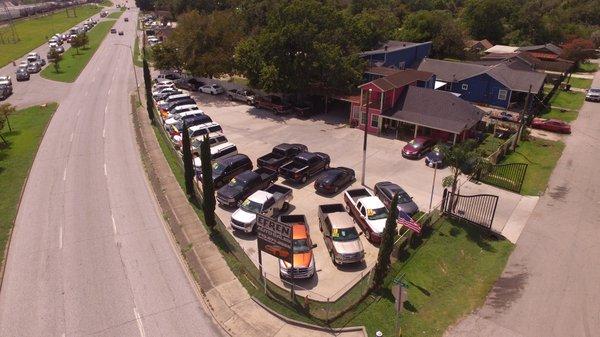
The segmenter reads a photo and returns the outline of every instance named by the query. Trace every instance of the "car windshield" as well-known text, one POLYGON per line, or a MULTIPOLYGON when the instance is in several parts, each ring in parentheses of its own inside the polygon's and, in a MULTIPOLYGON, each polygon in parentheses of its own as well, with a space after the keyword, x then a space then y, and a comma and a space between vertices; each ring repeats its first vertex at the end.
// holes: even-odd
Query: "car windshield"
POLYGON ((310 249, 308 239, 295 239, 297 240, 293 240, 293 252, 296 253, 302 253, 310 251, 310 249))
POLYGON ((228 184, 229 187, 235 191, 242 191, 243 189, 243 181, 241 181, 235 178, 233 178, 228 184))
POLYGON ((598 89, 592 88, 594 89, 589 89, 589 92, 596 93, 600 93, 600 89, 598 89))
POLYGON ((262 205, 259 203, 247 199, 241 204, 241 208, 246 211, 252 213, 258 213, 261 211, 262 205))
POLYGON ((200 149, 202 141, 203 140, 197 139, 193 139, 191 143, 191 145, 193 148, 200 149))
POLYGON ((423 144, 419 141, 415 139, 412 140, 408 143, 413 147, 417 149, 423 146, 423 144))
POLYGON ((398 203, 407 203, 413 201, 407 193, 400 193, 398 199, 398 203))
POLYGON ((367 211, 367 215, 369 220, 378 220, 382 219, 387 218, 387 210, 384 208, 379 208, 375 209, 368 209, 367 211))
POLYGON ((351 228, 333 228, 332 231, 332 237, 333 241, 338 241, 343 242, 356 240, 358 237, 358 233, 354 227, 349 227, 351 228))
POLYGON ((213 176, 218 176, 223 173, 224 169, 225 171, 226 166, 221 164, 217 162, 214 162, 212 166, 212 170, 213 176))

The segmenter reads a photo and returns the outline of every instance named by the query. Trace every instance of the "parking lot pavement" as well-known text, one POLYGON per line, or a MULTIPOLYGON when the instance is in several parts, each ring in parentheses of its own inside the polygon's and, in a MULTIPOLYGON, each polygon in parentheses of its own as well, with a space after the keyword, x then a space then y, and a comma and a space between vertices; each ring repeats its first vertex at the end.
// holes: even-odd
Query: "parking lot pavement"
MULTIPOLYGON (((247 155, 255 162, 258 157, 271 151, 272 147, 280 143, 301 143, 307 145, 310 151, 325 152, 331 156, 331 167, 344 166, 354 169, 358 180, 351 186, 359 188, 361 175, 363 134, 361 130, 350 128, 345 122, 347 115, 323 114, 304 120, 289 116, 277 117, 270 112, 226 100, 225 96, 213 96, 202 94, 196 94, 199 105, 213 120, 221 124, 228 139, 237 145, 239 152, 247 155)), ((313 242, 318 245, 315 251, 317 275, 313 280, 298 283, 312 292, 314 296, 334 299, 340 296, 367 271, 373 266, 377 256, 377 248, 362 238, 366 253, 366 264, 338 271, 329 258, 322 236, 318 228, 317 205, 329 203, 343 203, 343 191, 332 197, 325 197, 315 194, 312 181, 301 187, 294 186, 294 198, 290 212, 294 214, 305 214, 309 223, 313 242)), ((400 152, 405 143, 397 140, 369 135, 368 140, 367 161, 365 185, 371 189, 376 182, 387 180, 396 182, 408 192, 423 211, 428 210, 433 178, 433 170, 425 166, 423 160, 409 160, 402 158, 400 152)), ((501 232, 520 200, 520 195, 486 185, 467 182, 460 187, 463 194, 476 194, 481 193, 494 194, 500 196, 493 227, 496 231, 501 232)), ((257 265, 258 263, 256 241, 254 236, 234 233, 238 241, 257 265)), ((279 277, 278 264, 275 258, 263 253, 264 268, 272 281, 281 284, 279 277)), ((438 170, 433 199, 434 206, 441 202, 442 194, 441 179, 451 174, 448 169, 438 170)), ((217 214, 225 224, 228 225, 232 211, 218 208, 217 214)), ((280 179, 277 184, 288 184, 280 179)))

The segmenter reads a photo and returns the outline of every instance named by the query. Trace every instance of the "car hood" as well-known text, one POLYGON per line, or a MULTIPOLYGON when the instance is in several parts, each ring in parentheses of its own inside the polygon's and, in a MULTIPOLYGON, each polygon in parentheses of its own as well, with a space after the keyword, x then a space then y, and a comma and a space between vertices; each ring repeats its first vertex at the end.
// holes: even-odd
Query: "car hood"
POLYGON ((232 218, 240 222, 245 224, 254 222, 256 219, 256 214, 254 213, 248 212, 240 208, 239 208, 232 214, 232 218))
POLYGON ((371 228, 375 233, 382 233, 385 226, 386 221, 385 217, 384 219, 374 220, 367 220, 367 222, 371 228))
POLYGON ((359 238, 356 240, 342 242, 344 241, 333 241, 333 245, 335 249, 335 251, 341 254, 351 254, 358 253, 363 251, 363 247, 361 242, 359 238))
POLYGON ((412 146, 408 144, 404 146, 402 151, 404 151, 406 153, 416 153, 418 150, 412 146))
POLYGON ((240 196, 241 192, 234 189, 228 185, 225 185, 218 190, 217 195, 221 197, 222 198, 234 198, 234 199, 240 196))
MULTIPOLYGON (((294 268, 305 268, 310 267, 313 261, 313 255, 311 251, 303 253, 297 253, 293 254, 294 268)), ((282 260, 280 260, 285 267, 286 268, 291 268, 292 266, 291 264, 282 260)))

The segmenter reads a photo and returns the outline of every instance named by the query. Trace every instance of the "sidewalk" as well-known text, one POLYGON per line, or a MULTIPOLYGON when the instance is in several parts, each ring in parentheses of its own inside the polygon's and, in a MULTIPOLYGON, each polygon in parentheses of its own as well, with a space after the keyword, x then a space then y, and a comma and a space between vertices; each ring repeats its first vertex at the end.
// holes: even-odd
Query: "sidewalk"
POLYGON ((233 336, 278 336, 325 336, 338 335, 351 337, 367 336, 363 327, 347 328, 342 331, 327 331, 316 327, 312 328, 292 321, 282 319, 274 315, 253 300, 229 268, 218 249, 209 238, 206 231, 176 180, 161 150, 144 108, 140 108, 134 116, 134 123, 142 157, 146 167, 147 174, 165 217, 187 261, 188 266, 197 280, 203 300, 211 315, 227 333, 233 336))

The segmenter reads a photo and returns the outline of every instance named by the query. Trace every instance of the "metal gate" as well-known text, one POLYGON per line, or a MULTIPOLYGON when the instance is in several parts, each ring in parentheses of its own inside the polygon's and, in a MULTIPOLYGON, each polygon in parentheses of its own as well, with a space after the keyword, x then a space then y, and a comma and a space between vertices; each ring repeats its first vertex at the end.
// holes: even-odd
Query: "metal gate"
POLYGON ((527 169, 528 164, 524 163, 512 163, 508 164, 494 165, 489 173, 483 175, 478 178, 479 181, 495 186, 508 190, 520 193, 527 169))
POLYGON ((446 189, 443 190, 442 211, 446 214, 484 227, 488 229, 491 229, 494 218, 499 197, 495 195, 484 194, 467 196, 467 195, 454 194, 446 189))

